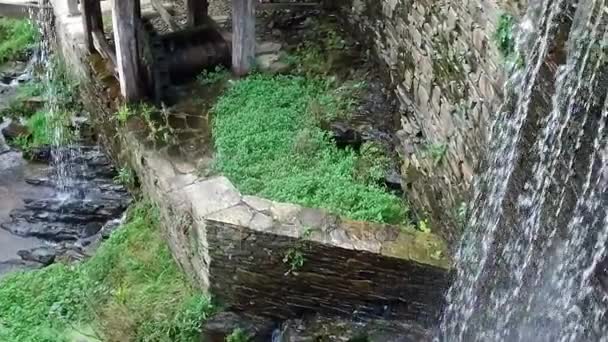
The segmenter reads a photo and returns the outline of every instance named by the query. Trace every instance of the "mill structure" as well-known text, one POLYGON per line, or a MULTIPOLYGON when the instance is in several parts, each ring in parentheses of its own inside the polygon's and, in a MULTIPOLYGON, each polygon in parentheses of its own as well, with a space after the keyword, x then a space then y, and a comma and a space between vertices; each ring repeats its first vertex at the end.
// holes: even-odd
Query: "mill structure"
POLYGON ((255 55, 255 0, 232 0, 232 33, 228 36, 221 33, 218 24, 208 15, 209 0, 183 0, 187 18, 185 27, 179 26, 160 0, 148 0, 169 28, 169 32, 159 33, 155 31, 149 19, 142 16, 141 0, 111 0, 112 22, 113 35, 107 38, 103 23, 101 0, 80 0, 80 7, 75 0, 67 0, 70 11, 80 11, 84 28, 85 43, 89 51, 99 53, 114 70, 120 84, 121 93, 127 102, 138 101, 147 97, 162 101, 167 89, 172 83, 188 74, 196 74, 205 69, 220 65, 231 68, 235 75, 240 76, 247 74, 253 66, 255 55))

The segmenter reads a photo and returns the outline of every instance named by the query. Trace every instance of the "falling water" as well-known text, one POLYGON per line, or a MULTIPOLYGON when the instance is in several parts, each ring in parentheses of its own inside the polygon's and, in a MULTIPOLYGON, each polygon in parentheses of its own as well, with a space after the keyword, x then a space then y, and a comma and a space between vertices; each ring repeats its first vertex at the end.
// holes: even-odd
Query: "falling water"
POLYGON ((70 138, 70 132, 62 122, 65 118, 64 109, 61 105, 61 100, 65 95, 65 84, 58 80, 62 79, 62 66, 53 52, 54 48, 55 36, 54 14, 49 0, 38 0, 39 11, 30 13, 30 17, 38 24, 40 39, 39 47, 36 58, 36 62, 40 71, 39 77, 42 87, 45 104, 43 109, 47 118, 47 128, 51 143, 50 149, 54 174, 54 180, 58 192, 58 196, 66 199, 75 193, 74 178, 76 165, 75 160, 80 153, 77 146, 65 146, 70 138))
POLYGON ((608 76, 608 8, 605 0, 531 0, 519 27, 517 45, 526 62, 524 67, 514 73, 506 86, 506 100, 492 127, 492 144, 484 174, 476 181, 468 228, 456 257, 457 278, 448 294, 448 303, 441 326, 440 340, 445 341, 608 341, 607 316, 608 301, 598 277, 605 259, 608 240, 608 142, 606 135, 608 76))

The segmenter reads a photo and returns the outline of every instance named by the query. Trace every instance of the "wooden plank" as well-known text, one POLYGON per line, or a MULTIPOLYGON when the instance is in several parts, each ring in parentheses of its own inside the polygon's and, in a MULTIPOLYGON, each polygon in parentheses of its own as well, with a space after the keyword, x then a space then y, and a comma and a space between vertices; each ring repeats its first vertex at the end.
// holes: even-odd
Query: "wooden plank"
POLYGON ((116 55, 106 39, 104 33, 99 30, 94 30, 92 34, 93 41, 96 49, 100 54, 103 58, 109 60, 112 64, 112 68, 116 74, 116 68, 117 62, 116 55))
POLYGON ((120 81, 121 93, 127 102, 135 101, 140 99, 143 93, 141 86, 141 80, 138 56, 137 29, 138 26, 136 21, 139 17, 137 0, 112 0, 112 15, 114 35, 116 50, 117 67, 120 81))
POLYGON ((160 15, 163 20, 168 26, 170 30, 174 32, 175 31, 179 30, 179 26, 176 22, 171 14, 170 14, 159 0, 150 0, 151 4, 154 8, 160 15))
POLYGON ((100 0, 82 0, 82 12, 83 30, 85 38, 85 44, 90 52, 94 52, 95 48, 94 43, 92 37, 92 32, 98 30, 103 33, 103 21, 100 0))
POLYGON ((233 0, 232 20, 233 24, 232 55, 232 68, 235 75, 242 76, 246 74, 251 70, 255 57, 255 4, 254 0, 233 0))
POLYGON ((208 15, 208 0, 185 0, 186 4, 187 16, 187 25, 190 27, 201 25, 206 19, 208 15))

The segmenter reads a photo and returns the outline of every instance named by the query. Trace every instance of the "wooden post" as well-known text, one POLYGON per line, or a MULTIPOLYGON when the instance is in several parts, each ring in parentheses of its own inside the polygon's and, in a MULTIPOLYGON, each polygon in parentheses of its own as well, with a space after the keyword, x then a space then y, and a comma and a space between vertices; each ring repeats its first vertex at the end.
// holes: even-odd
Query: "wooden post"
POLYGON ((79 14, 78 4, 78 0, 65 0, 67 1, 67 5, 68 11, 69 16, 74 16, 79 14))
POLYGON ((137 21, 139 17, 137 11, 139 7, 138 0, 112 0, 112 15, 114 35, 116 50, 117 66, 121 90, 121 93, 127 102, 135 101, 140 99, 143 92, 140 87, 141 81, 139 69, 137 34, 137 21))
POLYGON ((185 0, 186 4, 187 14, 187 26, 192 27, 197 26, 202 24, 208 15, 208 0, 185 0))
POLYGON ((95 49, 92 37, 92 32, 98 30, 103 33, 103 21, 100 0, 82 0, 82 15, 83 27, 85 38, 85 43, 87 47, 90 52, 94 52, 95 49))
POLYGON ((255 5, 254 0, 233 0, 232 18, 233 28, 232 51, 232 64, 233 72, 238 76, 242 76, 246 74, 250 71, 255 59, 255 5))

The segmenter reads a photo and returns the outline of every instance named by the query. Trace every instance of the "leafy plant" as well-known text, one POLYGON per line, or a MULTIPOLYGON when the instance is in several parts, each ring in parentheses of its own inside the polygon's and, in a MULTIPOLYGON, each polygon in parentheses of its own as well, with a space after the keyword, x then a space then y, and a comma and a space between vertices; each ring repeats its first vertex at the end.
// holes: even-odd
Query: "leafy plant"
POLYGON ((245 331, 240 328, 236 328, 231 334, 226 337, 225 341, 228 342, 246 342, 250 341, 250 339, 247 335, 245 331))
POLYGON ((122 105, 121 106, 116 114, 116 117, 119 123, 124 124, 128 121, 129 118, 135 115, 136 111, 126 104, 122 105))
POLYGON ((22 59, 29 47, 34 44, 38 37, 38 33, 34 23, 28 20, 20 20, 5 18, 0 18, 0 64, 10 60, 22 59))
POLYGON ((380 186, 364 183, 353 176, 358 157, 354 151, 338 149, 327 134, 319 128, 309 109, 310 103, 328 94, 327 84, 318 80, 292 76, 254 75, 238 81, 221 96, 214 108, 213 134, 216 150, 215 168, 229 177, 244 193, 260 195, 274 200, 301 204, 305 206, 325 208, 332 212, 357 220, 396 223, 406 222, 408 210, 400 199, 380 186))
POLYGON ((229 73, 222 65, 218 65, 211 71, 207 70, 203 70, 203 71, 197 78, 198 82, 202 85, 211 85, 216 84, 228 78, 229 73))
POLYGON ((422 232, 429 233, 431 232, 431 229, 428 222, 428 219, 423 219, 418 222, 418 224, 417 229, 422 232))
POLYGON ((114 177, 114 182, 120 184, 121 184, 129 188, 133 188, 135 184, 135 174, 131 168, 127 167, 123 167, 118 170, 118 174, 114 177))
POLYGON ((41 270, 11 274, 0 281, 0 335, 3 341, 42 342, 65 342, 77 327, 90 327, 101 341, 177 341, 181 342, 198 341, 200 325, 214 310, 209 299, 192 288, 173 260, 158 226, 158 210, 147 202, 140 202, 129 210, 127 222, 108 239, 91 259, 76 265, 55 264, 41 270))
POLYGON ((515 38, 513 32, 514 27, 515 23, 515 19, 511 14, 504 13, 499 16, 496 30, 494 34, 494 39, 499 50, 505 59, 510 59, 514 56, 515 52, 515 38))
POLYGON ((303 254, 299 249, 295 248, 289 248, 283 259, 284 264, 288 265, 289 269, 286 274, 291 274, 295 273, 303 266, 305 262, 305 258, 303 254))

